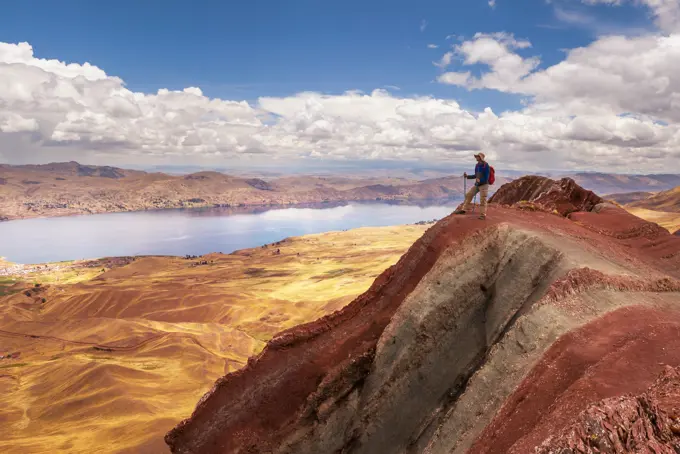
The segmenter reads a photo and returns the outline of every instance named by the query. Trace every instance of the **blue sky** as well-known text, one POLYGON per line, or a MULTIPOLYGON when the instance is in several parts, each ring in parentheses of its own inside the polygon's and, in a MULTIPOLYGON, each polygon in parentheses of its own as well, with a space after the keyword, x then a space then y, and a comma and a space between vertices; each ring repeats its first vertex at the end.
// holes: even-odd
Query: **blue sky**
POLYGON ((38 57, 55 58, 69 62, 90 62, 123 79, 132 91, 154 92, 159 88, 180 89, 189 86, 199 86, 207 96, 253 100, 260 96, 283 96, 302 91, 337 93, 352 89, 368 91, 387 86, 399 87, 401 96, 430 94, 439 97, 457 99, 465 106, 476 111, 490 105, 497 109, 518 108, 518 97, 487 91, 468 93, 466 89, 433 83, 440 70, 433 65, 456 39, 445 37, 452 35, 470 38, 477 32, 509 31, 532 42, 531 55, 541 55, 543 67, 563 59, 562 49, 586 45, 609 24, 615 29, 633 29, 651 25, 643 10, 633 7, 585 6, 576 1, 546 3, 540 0, 499 0, 493 9, 483 0, 448 1, 440 0, 347 0, 340 2, 318 0, 264 1, 163 1, 157 0, 104 2, 81 0, 61 2, 26 0, 4 4, 0 21, 0 42, 31 42, 38 57), (575 17, 581 24, 564 22, 575 17), (438 44, 439 49, 429 49, 428 44, 438 44))
POLYGON ((0 101, 0 162, 38 162, 73 159, 91 163, 136 164, 262 163, 270 166, 356 162, 359 166, 382 162, 468 163, 471 153, 483 150, 499 165, 514 170, 566 169, 658 171, 680 165, 680 115, 674 101, 680 92, 680 6, 680 0, 635 0, 582 0, 494 0, 433 0, 325 1, 319 0, 255 1, 47 1, 26 0, 4 3, 0 17, 0 101), (435 66, 450 51, 456 52, 449 65, 435 66), (387 97, 375 89, 388 89, 387 97))

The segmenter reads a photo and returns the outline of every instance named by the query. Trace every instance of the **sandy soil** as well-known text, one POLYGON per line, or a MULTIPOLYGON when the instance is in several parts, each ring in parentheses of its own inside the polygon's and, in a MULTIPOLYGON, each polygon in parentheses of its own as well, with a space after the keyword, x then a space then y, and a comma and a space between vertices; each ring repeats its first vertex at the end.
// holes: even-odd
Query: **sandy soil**
POLYGON ((369 228, 294 238, 281 243, 227 255, 213 254, 193 259, 151 257, 134 259, 129 265, 118 262, 97 263, 97 267, 70 263, 3 277, 9 296, 0 299, 0 410, 0 449, 3 453, 86 452, 110 452, 159 453, 168 451, 162 435, 192 412, 196 402, 219 377, 242 367, 249 357, 259 352, 274 333, 318 318, 339 309, 368 288, 378 274, 395 262, 429 226, 407 226, 383 228, 369 228))

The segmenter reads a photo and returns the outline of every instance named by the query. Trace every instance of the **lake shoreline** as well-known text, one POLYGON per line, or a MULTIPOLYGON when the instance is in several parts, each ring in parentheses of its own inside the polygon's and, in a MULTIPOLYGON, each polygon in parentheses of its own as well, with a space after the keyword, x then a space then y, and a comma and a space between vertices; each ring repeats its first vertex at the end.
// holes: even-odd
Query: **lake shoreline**
POLYGON ((345 230, 334 230, 318 233, 287 237, 277 242, 263 244, 236 250, 228 253, 214 251, 199 255, 174 255, 170 254, 105 256, 99 257, 36 263, 20 263, 9 261, 4 257, 0 255, 0 278, 12 278, 17 279, 21 282, 22 278, 52 273, 58 271, 85 269, 105 269, 109 270, 129 264, 139 259, 157 258, 169 260, 187 260, 200 262, 204 257, 211 255, 240 255, 247 254, 252 251, 264 248, 273 248, 280 245, 313 237, 338 235, 343 232, 353 232, 364 229, 372 230, 377 229, 388 229, 429 226, 435 225, 436 220, 430 220, 413 223, 379 227, 361 227, 345 230))
POLYGON ((128 209, 112 210, 58 213, 50 214, 38 213, 34 215, 20 216, 4 215, 0 213, 0 224, 16 221, 35 219, 72 218, 106 214, 129 213, 160 212, 183 210, 200 210, 229 209, 237 211, 244 210, 236 214, 255 214, 269 210, 293 208, 310 208, 321 209, 347 205, 353 203, 369 204, 373 203, 401 205, 416 205, 428 203, 437 205, 449 202, 460 202, 464 194, 445 198, 398 198, 356 199, 291 203, 254 203, 233 205, 229 204, 207 204, 203 205, 197 204, 168 207, 136 209, 128 209))
POLYGON ((6 257, 0 255, 0 277, 16 277, 46 270, 65 268, 94 268, 99 267, 104 263, 125 261, 126 264, 138 259, 149 258, 177 259, 188 260, 197 260, 211 254, 234 255, 255 249, 271 247, 293 240, 315 235, 324 235, 365 229, 388 228, 423 226, 430 226, 436 224, 437 220, 431 220, 405 224, 401 224, 379 227, 359 227, 343 230, 333 230, 317 233, 287 237, 275 243, 268 243, 236 250, 226 253, 214 251, 199 255, 180 255, 168 254, 107 256, 48 262, 32 263, 21 263, 9 261, 6 257), (15 272, 9 272, 10 268, 15 272))
POLYGON ((8 263, 31 265, 57 262, 95 260, 102 258, 132 256, 199 256, 214 252, 229 254, 235 251, 271 244, 290 237, 350 230, 363 227, 378 227, 425 224, 449 215, 460 200, 444 200, 433 206, 434 201, 406 202, 401 201, 336 203, 277 207, 264 207, 177 209, 134 212, 104 213, 99 216, 71 216, 25 219, 0 224, 0 236, 14 239, 0 248, 0 253, 8 263))
POLYGON ((163 435, 194 410, 197 401, 220 377, 244 367, 250 357, 257 356, 276 333, 316 320, 341 309, 371 287, 378 275, 395 264, 429 226, 407 226, 311 235, 266 248, 257 247, 234 255, 209 255, 201 259, 143 258, 118 268, 61 269, 23 277, 21 285, 0 277, 1 329, 7 333, 0 351, 2 373, 14 377, 4 384, 20 384, 0 394, 0 407, 4 408, 2 424, 5 446, 11 445, 15 452, 54 452, 65 443, 64 434, 72 441, 66 450, 76 452, 94 451, 106 454, 122 452, 163 452, 163 435), (38 418, 42 425, 21 426, 25 414, 69 414, 71 418, 38 418), (195 267, 195 261, 209 262, 195 267))

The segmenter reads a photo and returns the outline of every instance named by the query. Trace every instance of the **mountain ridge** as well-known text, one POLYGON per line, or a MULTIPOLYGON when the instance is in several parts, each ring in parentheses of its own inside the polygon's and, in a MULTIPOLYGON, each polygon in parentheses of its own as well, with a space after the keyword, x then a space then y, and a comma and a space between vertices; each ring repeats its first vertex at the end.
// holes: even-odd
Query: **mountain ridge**
MULTIPOLYGON (((412 201, 461 199, 465 185, 461 176, 431 176, 427 178, 407 178, 396 176, 291 175, 270 177, 253 173, 247 176, 236 176, 209 170, 199 170, 193 173, 173 174, 125 169, 119 167, 84 165, 72 161, 12 166, 0 163, 0 220, 175 208, 220 207, 245 207, 287 206, 301 204, 358 201, 412 201)), ((652 175, 627 175, 595 173, 568 174, 577 184, 600 193, 664 190, 680 184, 680 175, 666 174, 652 175)), ((516 178, 513 171, 504 176, 501 169, 497 169, 497 181, 492 190, 516 178)))
POLYGON ((667 190, 658 192, 640 192, 613 194, 606 196, 607 199, 612 200, 620 204, 630 212, 635 215, 656 223, 665 227, 672 233, 676 232, 680 232, 680 186, 678 186, 667 190))
POLYGON ((573 179, 576 183, 585 188, 593 190, 600 194, 609 194, 627 192, 638 192, 642 191, 651 192, 666 190, 680 185, 680 174, 610 174, 598 172, 578 172, 564 175, 573 179))
MULTIPOLYGON (((471 216, 450 215, 427 230, 399 261, 379 276, 369 290, 346 307, 319 320, 279 333, 257 357, 251 358, 245 368, 221 378, 199 402, 192 415, 167 434, 166 441, 174 453, 251 452, 294 453, 336 452, 355 453, 425 452, 429 453, 497 452, 497 445, 475 448, 502 409, 531 377, 530 371, 568 338, 569 333, 601 322, 602 317, 622 311, 650 310, 648 330, 655 330, 665 310, 680 307, 680 241, 663 228, 635 217, 617 206, 601 202, 567 178, 559 182, 533 178, 522 185, 517 181, 501 186, 497 192, 500 202, 491 204, 486 222, 471 216), (526 194, 539 195, 532 200, 522 200, 526 194)), ((647 377, 634 383, 645 387, 664 361, 678 367, 680 358, 656 343, 647 354, 647 377)), ((607 365, 606 358, 624 352, 587 350, 591 363, 607 365)), ((531 424, 504 441, 508 449, 535 428, 531 424)), ((532 399, 517 400, 532 416, 532 399)), ((553 397, 568 396, 569 381, 553 397)), ((591 390, 596 384, 587 380, 581 384, 591 390)), ((584 371, 578 365, 574 377, 581 377, 584 371)), ((623 316, 617 319, 634 322, 635 317, 623 316)), ((616 393, 612 387, 597 392, 616 393)), ((580 409, 589 402, 574 402, 580 409)))
MULTIPOLYGON (((446 200, 462 196, 464 185, 462 177, 449 177, 418 181, 399 178, 358 178, 334 176, 289 176, 266 180, 261 178, 232 176, 213 171, 201 171, 184 175, 171 175, 108 167, 84 166, 74 162, 40 165, 14 166, 0 166, 0 219, 6 220, 36 217, 159 209, 205 207, 288 206, 301 204, 358 201, 401 201, 446 200)), ((499 176, 499 183, 507 181, 499 176)))
POLYGON ((642 208, 659 211, 680 213, 680 186, 653 194, 648 197, 628 203, 627 206, 638 208, 642 208))

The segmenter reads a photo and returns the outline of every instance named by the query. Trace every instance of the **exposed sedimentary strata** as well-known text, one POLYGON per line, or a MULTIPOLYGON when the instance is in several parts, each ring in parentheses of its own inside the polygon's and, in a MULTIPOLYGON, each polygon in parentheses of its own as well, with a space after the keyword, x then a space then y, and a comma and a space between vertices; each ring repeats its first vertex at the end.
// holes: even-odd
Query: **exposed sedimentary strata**
POLYGON ((591 191, 585 190, 576 184, 572 178, 564 178, 558 181, 543 177, 533 176, 526 176, 501 186, 489 200, 489 202, 505 205, 514 205, 523 202, 529 202, 548 211, 555 211, 562 215, 577 211, 589 211, 596 205, 605 201, 591 191))
POLYGON ((481 365, 490 346, 494 344, 507 325, 522 307, 536 297, 534 290, 539 282, 556 269, 561 253, 530 234, 502 225, 481 232, 471 238, 479 247, 462 250, 448 248, 429 272, 399 307, 377 342, 373 361, 363 386, 345 401, 337 401, 336 397, 326 404, 336 408, 336 413, 345 415, 345 430, 339 430, 339 420, 319 421, 307 430, 294 433, 295 442, 288 441, 284 452, 332 452, 353 442, 346 434, 357 437, 353 451, 365 453, 380 452, 383 446, 391 446, 397 453, 418 442, 421 433, 433 418, 433 411, 461 392, 468 377, 481 365), (361 404, 353 409, 353 402, 361 404))
MULTIPOLYGON (((430 229, 395 266, 386 271, 367 292, 346 308, 318 321, 280 334, 244 369, 220 379, 198 405, 193 415, 167 434, 166 441, 176 453, 249 452, 296 453, 394 453, 507 452, 498 447, 511 448, 521 438, 534 432, 535 425, 516 425, 512 437, 488 431, 502 423, 500 417, 545 358, 571 334, 589 329, 607 314, 639 307, 652 311, 680 308, 680 240, 642 223, 619 208, 594 203, 599 199, 568 182, 559 184, 542 181, 522 183, 542 190, 506 190, 505 205, 513 205, 532 193, 546 209, 536 212, 493 206, 486 222, 471 217, 449 216, 430 229), (572 219, 548 213, 551 207, 572 219), (576 212, 571 208, 597 209, 592 212, 576 212), (486 438, 498 443, 483 445, 486 438)), ((527 421, 536 419, 526 394, 517 405, 527 405, 527 421)), ((680 361, 656 352, 649 355, 649 361, 680 361)), ((557 385, 553 401, 565 392, 557 385)), ((604 356, 594 355, 590 363, 597 364, 604 356)))
POLYGON ((575 423, 565 429, 558 435, 549 437, 537 450, 537 454, 549 454, 558 452, 566 454, 607 452, 620 454, 639 452, 647 452, 675 454, 680 451, 680 369, 667 366, 654 384, 642 395, 628 395, 606 399, 590 406, 579 416, 575 423))
MULTIPOLYGON (((667 299, 663 305, 637 305, 620 308, 560 337, 542 357, 529 374, 504 403, 492 422, 483 431, 470 451, 477 453, 519 453, 534 452, 535 447, 575 422, 575 417, 592 403, 604 398, 615 398, 629 393, 642 394, 664 369, 664 364, 680 364, 680 317, 677 311, 677 301, 667 299)), ((651 303, 653 295, 636 295, 643 301, 651 303)))

